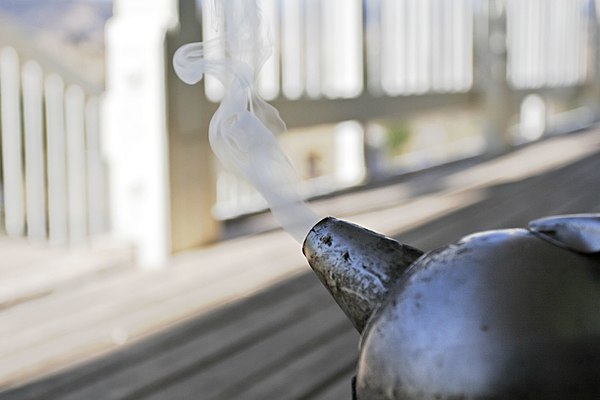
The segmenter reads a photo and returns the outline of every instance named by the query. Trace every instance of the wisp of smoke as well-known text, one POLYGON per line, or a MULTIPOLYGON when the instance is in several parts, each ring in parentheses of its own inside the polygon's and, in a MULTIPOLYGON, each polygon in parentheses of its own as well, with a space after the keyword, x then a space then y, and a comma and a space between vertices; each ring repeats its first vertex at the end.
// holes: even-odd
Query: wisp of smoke
POLYGON ((196 84, 207 73, 217 78, 225 88, 225 94, 209 125, 209 141, 214 152, 225 167, 248 180, 262 195, 268 203, 275 218, 301 244, 308 232, 320 219, 301 198, 296 189, 299 179, 293 167, 279 145, 276 135, 285 131, 286 127, 277 110, 259 96, 255 85, 258 73, 271 52, 272 47, 269 41, 265 26, 261 20, 260 10, 255 0, 225 0, 221 3, 214 0, 206 4, 224 20, 224 28, 216 38, 203 42, 186 44, 176 51, 173 62, 176 73, 187 84, 196 84), (225 48, 225 56, 215 57, 211 48, 225 48))

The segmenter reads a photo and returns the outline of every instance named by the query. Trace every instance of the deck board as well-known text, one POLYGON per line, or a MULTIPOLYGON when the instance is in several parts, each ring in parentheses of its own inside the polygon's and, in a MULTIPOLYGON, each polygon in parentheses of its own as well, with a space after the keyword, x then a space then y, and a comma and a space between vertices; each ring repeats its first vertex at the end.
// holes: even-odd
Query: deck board
MULTIPOLYGON (((315 278, 309 274, 295 244, 281 239, 281 233, 272 232, 181 255, 167 270, 143 274, 135 271, 121 272, 119 276, 103 275, 92 285, 53 292, 45 298, 23 303, 0 312, 0 332, 10 346, 0 345, 0 374, 35 366, 34 352, 47 352, 45 359, 59 363, 61 354, 71 357, 77 352, 92 354, 95 358, 0 393, 2 400, 170 399, 348 399, 357 351, 358 336, 315 278), (97 345, 111 335, 115 326, 125 326, 132 338, 124 345, 97 345), (10 336, 32 323, 43 330, 18 337, 10 336), (42 312, 55 315, 62 309, 69 310, 52 321, 36 322, 42 312)), ((525 148, 498 160, 484 160, 464 171, 453 170, 451 174, 437 173, 435 182, 428 182, 429 189, 420 191, 417 183, 424 177, 418 174, 398 184, 372 189, 373 202, 367 202, 369 191, 348 195, 316 206, 326 209, 346 199, 355 206, 351 219, 392 235, 404 242, 428 250, 458 239, 462 236, 479 230, 525 226, 530 219, 552 214, 600 211, 600 138, 597 131, 555 139, 525 148)), ((350 213, 351 204, 344 211, 350 213)))
POLYGON ((348 400, 352 398, 351 382, 348 378, 354 374, 355 366, 352 362, 346 369, 342 369, 335 375, 332 378, 327 384, 311 393, 309 393, 301 400, 348 400))
POLYGON ((88 390, 107 391, 120 383, 125 385, 115 389, 121 392, 125 391, 128 395, 153 384, 158 377, 153 375, 145 376, 142 381, 134 377, 153 368, 159 371, 158 379, 168 377, 168 370, 175 373, 179 370, 176 365, 163 365, 171 356, 184 353, 193 361, 177 360, 186 367, 185 363, 192 364, 197 360, 218 360, 234 348, 243 348, 252 339, 253 333, 258 339, 278 326, 285 326, 293 320, 296 312, 304 313, 331 301, 312 275, 304 275, 285 282, 273 288, 227 308, 215 312, 200 319, 192 320, 151 338, 137 343, 120 352, 84 365, 62 374, 45 378, 20 388, 11 394, 6 394, 7 399, 35 398, 46 399, 62 399, 71 394, 84 393, 88 390), (199 351, 194 354, 189 354, 194 347, 199 351), (282 299, 278 303, 273 299, 282 299))
POLYGON ((568 166, 517 182, 507 183, 488 188, 484 199, 473 205, 442 216, 421 229, 401 233, 394 235, 400 240, 424 249, 432 249, 476 231, 526 226, 529 221, 536 218, 549 215, 563 213, 591 212, 598 209, 600 205, 597 188, 600 182, 598 170, 598 154, 593 154, 568 166))
MULTIPOLYGON (((283 398, 281 397, 268 397, 269 390, 275 390, 276 385, 291 388, 299 377, 291 371, 295 360, 303 359, 309 354, 323 354, 323 345, 329 342, 338 343, 337 336, 350 336, 356 344, 357 336, 352 330, 344 316, 333 306, 325 307, 319 305, 307 317, 296 319, 289 325, 279 331, 271 332, 260 340, 226 357, 211 365, 191 370, 180 380, 164 384, 150 396, 142 398, 155 399, 186 399, 200 397, 204 399, 245 398, 283 398), (282 379, 282 373, 287 380, 282 379)), ((328 360, 331 365, 332 360, 328 360)))
MULTIPOLYGON (((281 340, 301 338, 292 336, 299 331, 298 324, 306 323, 310 326, 317 321, 326 320, 333 317, 342 320, 332 307, 322 308, 323 302, 327 300, 326 296, 315 284, 310 289, 268 305, 260 311, 250 316, 242 316, 219 329, 208 331, 202 335, 198 334, 176 347, 154 353, 152 358, 140 363, 136 363, 134 368, 123 370, 116 374, 102 376, 94 385, 88 386, 84 390, 62 398, 66 400, 72 398, 96 398, 100 392, 106 399, 137 398, 150 391, 156 386, 163 387, 171 386, 193 388, 192 384, 179 384, 185 381, 196 381, 195 371, 202 371, 203 379, 197 382, 200 386, 197 390, 201 393, 208 393, 222 384, 221 380, 225 378, 221 371, 226 370, 234 374, 236 369, 245 366, 248 373, 264 364, 272 363, 278 352, 265 352, 265 343, 273 343, 273 348, 282 348, 281 340), (310 301, 305 301, 306 296, 310 297, 310 301)), ((238 380, 244 378, 243 371, 237 371, 238 380)))
POLYGON ((51 294, 61 286, 74 285, 81 281, 121 267, 126 264, 131 264, 132 256, 131 250, 126 248, 101 248, 88 249, 83 246, 67 252, 63 249, 54 248, 43 244, 20 240, 0 241, 0 254, 2 258, 0 265, 0 281, 12 284, 0 286, 0 308, 5 308, 25 301, 29 298, 47 296, 51 294), (85 256, 85 262, 81 261, 85 256))
MULTIPOLYGON (((336 335, 335 340, 325 341, 320 346, 297 357, 290 359, 285 369, 279 369, 264 379, 256 382, 252 387, 233 398, 252 400, 275 399, 294 399, 306 397, 314 387, 318 387, 329 380, 331 374, 335 374, 339 368, 343 368, 356 361, 356 337, 353 331, 347 330, 336 335)), ((203 395, 198 392, 198 396, 203 395)))

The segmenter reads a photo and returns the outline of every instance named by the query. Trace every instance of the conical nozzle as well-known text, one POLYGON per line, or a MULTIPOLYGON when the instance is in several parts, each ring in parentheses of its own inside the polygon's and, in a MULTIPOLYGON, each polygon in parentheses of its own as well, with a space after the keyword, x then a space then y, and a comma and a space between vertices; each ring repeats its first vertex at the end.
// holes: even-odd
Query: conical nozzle
POLYGON ((392 239, 351 223, 333 218, 327 217, 315 225, 308 234, 303 245, 303 252, 311 267, 359 332, 363 330, 373 311, 384 301, 389 291, 400 279, 403 272, 424 253, 410 246, 402 244, 392 239))

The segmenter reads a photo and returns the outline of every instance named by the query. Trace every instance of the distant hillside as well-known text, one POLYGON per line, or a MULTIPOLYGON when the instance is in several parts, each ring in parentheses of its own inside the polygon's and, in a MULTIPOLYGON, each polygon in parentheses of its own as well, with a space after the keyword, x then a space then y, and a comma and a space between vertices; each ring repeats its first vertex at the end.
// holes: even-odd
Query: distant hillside
POLYGON ((97 83, 102 83, 104 75, 104 27, 106 20, 112 15, 112 1, 108 0, 0 0, 0 13, 19 26, 37 45, 78 71, 84 76, 97 83))

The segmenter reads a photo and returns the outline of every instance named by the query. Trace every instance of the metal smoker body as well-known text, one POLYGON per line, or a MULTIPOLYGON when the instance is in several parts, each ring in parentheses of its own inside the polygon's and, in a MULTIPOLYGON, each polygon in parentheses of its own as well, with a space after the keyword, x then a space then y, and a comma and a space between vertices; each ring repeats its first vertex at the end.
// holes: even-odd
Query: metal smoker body
POLYGON ((362 335, 356 381, 355 394, 358 400, 471 399, 511 400, 516 399, 600 399, 600 214, 581 214, 545 218, 531 222, 528 229, 497 230, 473 234, 449 245, 425 254, 418 250, 353 224, 332 218, 323 219, 307 235, 303 250, 312 268, 362 335))

